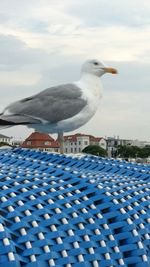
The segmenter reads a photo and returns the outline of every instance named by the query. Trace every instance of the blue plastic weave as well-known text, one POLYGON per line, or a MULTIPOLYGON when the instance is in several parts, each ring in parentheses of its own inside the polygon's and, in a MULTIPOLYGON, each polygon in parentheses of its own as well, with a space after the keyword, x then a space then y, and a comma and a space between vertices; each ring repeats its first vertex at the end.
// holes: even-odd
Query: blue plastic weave
POLYGON ((55 154, 50 154, 22 149, 16 149, 7 151, 0 151, 0 263, 0 267, 46 267, 50 266, 65 267, 120 267, 150 267, 150 216, 150 167, 145 165, 138 165, 134 164, 90 156, 78 158, 55 154))

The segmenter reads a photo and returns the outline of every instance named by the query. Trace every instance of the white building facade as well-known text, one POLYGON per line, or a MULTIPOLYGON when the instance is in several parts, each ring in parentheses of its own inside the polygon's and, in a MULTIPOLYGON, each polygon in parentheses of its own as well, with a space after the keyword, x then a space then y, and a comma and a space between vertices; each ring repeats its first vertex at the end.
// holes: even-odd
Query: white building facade
POLYGON ((11 137, 6 136, 2 134, 0 134, 0 144, 2 142, 6 143, 11 144, 11 137))
POLYGON ((90 145, 98 145, 104 149, 108 148, 107 147, 107 144, 105 139, 101 137, 99 138, 94 137, 94 136, 82 134, 74 134, 76 135, 72 135, 66 136, 64 138, 64 152, 67 153, 81 153, 85 147, 89 146, 90 145))

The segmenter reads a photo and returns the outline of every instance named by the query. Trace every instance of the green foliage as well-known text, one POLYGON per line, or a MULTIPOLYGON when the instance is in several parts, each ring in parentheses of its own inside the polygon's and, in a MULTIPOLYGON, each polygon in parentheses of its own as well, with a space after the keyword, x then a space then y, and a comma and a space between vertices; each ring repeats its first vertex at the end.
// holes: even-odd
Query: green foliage
POLYGON ((118 156, 124 158, 146 158, 150 156, 150 148, 149 146, 143 147, 145 148, 140 148, 136 146, 118 146, 117 153, 118 156))
POLYGON ((98 156, 102 156, 103 157, 107 155, 106 150, 105 150, 99 146, 97 145, 90 145, 86 147, 82 150, 83 153, 90 154, 98 156))

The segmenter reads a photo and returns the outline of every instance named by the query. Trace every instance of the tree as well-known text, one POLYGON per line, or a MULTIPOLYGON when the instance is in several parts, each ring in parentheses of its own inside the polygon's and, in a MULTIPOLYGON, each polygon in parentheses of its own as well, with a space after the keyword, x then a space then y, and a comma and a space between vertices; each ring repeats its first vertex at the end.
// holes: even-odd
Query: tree
POLYGON ((102 156, 102 157, 107 155, 106 150, 105 150, 99 146, 97 145, 90 145, 86 147, 82 150, 83 153, 90 154, 98 156, 102 156))
POLYGON ((118 146, 117 150, 117 154, 119 157, 126 158, 138 158, 136 157, 143 158, 148 158, 146 157, 150 156, 150 147, 146 147, 142 148, 135 146, 118 146))
POLYGON ((145 147, 141 149, 140 156, 142 158, 146 158, 150 156, 150 146, 145 146, 145 147))

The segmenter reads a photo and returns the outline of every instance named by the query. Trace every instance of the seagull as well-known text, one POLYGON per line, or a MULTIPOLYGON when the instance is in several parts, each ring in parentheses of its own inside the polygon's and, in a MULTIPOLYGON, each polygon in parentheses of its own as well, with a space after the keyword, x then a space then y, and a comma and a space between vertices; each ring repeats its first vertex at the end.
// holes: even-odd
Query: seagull
POLYGON ((100 78, 103 74, 107 73, 116 74, 117 70, 114 68, 106 66, 103 62, 95 59, 86 61, 81 68, 81 75, 79 81, 74 82, 51 87, 42 91, 39 93, 20 100, 13 103, 7 106, 0 115, 0 127, 11 127, 17 125, 25 125, 29 128, 33 128, 37 131, 45 133, 58 133, 58 139, 57 139, 60 144, 60 152, 63 153, 63 133, 72 131, 80 127, 88 122, 94 115, 99 105, 103 90, 102 85, 100 78))

